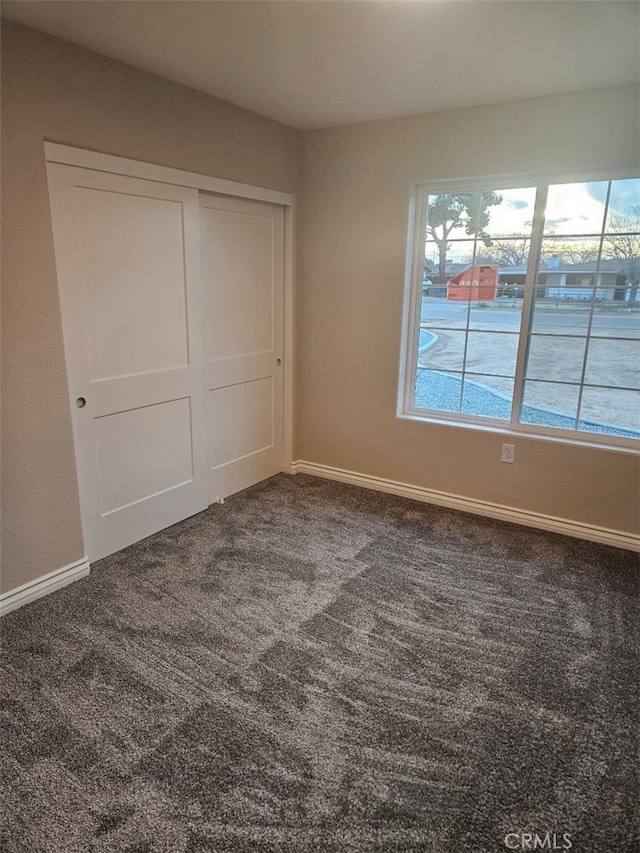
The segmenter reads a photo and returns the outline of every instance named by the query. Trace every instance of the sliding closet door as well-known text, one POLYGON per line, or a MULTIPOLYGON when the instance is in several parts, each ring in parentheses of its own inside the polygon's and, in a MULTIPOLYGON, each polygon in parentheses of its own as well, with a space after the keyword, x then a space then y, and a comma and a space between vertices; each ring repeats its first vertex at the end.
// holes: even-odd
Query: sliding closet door
POLYGON ((205 398, 202 369, 199 201, 197 190, 50 163, 48 172, 84 535, 89 559, 97 560, 207 507, 207 454, 205 444, 205 398))
POLYGON ((283 470, 283 366, 284 210, 281 206, 202 194, 201 200, 201 224, 205 310, 205 349, 207 388, 207 421, 210 475, 210 502, 225 497, 283 470))

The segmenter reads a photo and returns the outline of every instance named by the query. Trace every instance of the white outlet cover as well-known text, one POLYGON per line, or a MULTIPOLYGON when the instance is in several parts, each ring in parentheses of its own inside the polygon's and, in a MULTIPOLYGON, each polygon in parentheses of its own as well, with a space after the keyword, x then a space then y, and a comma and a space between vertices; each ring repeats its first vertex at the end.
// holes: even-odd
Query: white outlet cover
POLYGON ((501 461, 508 463, 514 463, 515 459, 515 444, 510 444, 504 443, 502 446, 501 461))

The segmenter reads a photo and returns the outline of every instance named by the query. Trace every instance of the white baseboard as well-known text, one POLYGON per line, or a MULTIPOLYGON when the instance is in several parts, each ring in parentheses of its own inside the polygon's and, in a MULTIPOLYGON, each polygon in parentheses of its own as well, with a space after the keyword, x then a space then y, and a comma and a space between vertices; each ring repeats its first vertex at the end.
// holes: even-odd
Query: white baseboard
POLYGON ((80 560, 45 575, 19 587, 0 595, 0 616, 1 616, 67 585, 89 574, 91 568, 87 556, 80 560))
POLYGON ((365 474, 318 464, 299 459, 291 465, 291 474, 303 473, 391 494, 435 505, 527 526, 634 551, 640 551, 640 536, 622 531, 597 526, 452 494, 365 474))

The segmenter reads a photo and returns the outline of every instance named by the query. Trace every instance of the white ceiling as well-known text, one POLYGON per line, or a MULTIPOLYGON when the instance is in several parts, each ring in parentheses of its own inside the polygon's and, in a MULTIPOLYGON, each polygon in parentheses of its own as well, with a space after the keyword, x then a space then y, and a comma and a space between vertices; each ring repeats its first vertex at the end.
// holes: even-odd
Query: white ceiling
POLYGON ((630 0, 443 0, 332 2, 325 0, 290 0, 286 2, 239 0, 142 0, 93 0, 17 2, 8 0, 2 4, 2 15, 301 129, 309 129, 622 84, 640 79, 640 3, 630 0))

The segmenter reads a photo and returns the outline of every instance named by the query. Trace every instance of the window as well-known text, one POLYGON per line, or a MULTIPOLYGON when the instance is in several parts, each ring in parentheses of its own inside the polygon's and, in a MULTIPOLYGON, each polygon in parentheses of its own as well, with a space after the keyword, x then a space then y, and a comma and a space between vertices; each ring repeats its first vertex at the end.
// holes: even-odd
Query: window
POLYGON ((399 414, 600 443, 636 446, 640 430, 640 177, 608 176, 604 179, 566 182, 470 182, 418 187, 415 196, 410 286, 405 310, 406 346, 399 414))

